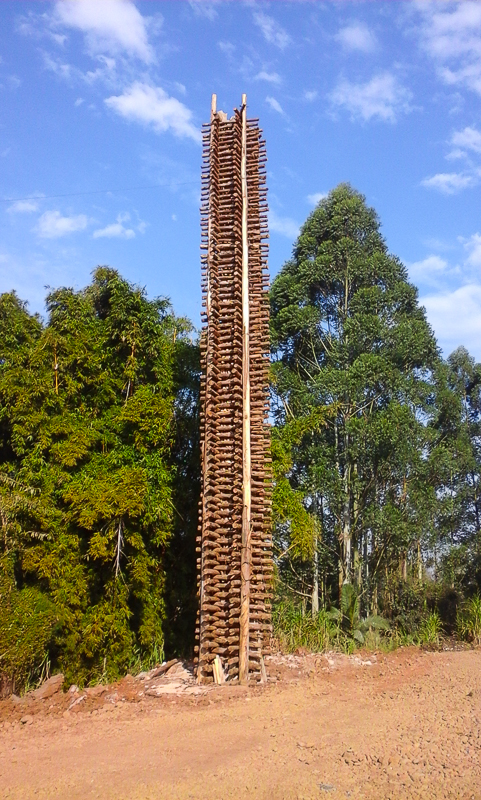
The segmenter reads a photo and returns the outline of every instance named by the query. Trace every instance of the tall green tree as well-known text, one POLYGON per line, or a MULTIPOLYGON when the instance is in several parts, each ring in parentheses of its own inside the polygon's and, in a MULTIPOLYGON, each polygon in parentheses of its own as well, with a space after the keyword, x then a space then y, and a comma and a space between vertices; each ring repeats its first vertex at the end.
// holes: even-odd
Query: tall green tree
POLYGON ((436 525, 439 535, 443 576, 452 585, 468 591, 481 588, 481 508, 480 485, 481 457, 481 367, 464 347, 458 347, 442 366, 442 391, 438 414, 434 422, 437 444, 435 454, 439 465, 438 506, 436 525))
POLYGON ((339 584, 372 581, 389 559, 402 560, 418 536, 416 520, 420 507, 419 479, 423 469, 426 444, 426 424, 433 395, 432 371, 439 359, 435 339, 402 263, 387 251, 376 212, 367 206, 363 196, 346 184, 341 184, 320 202, 301 229, 291 257, 273 282, 271 293, 274 388, 276 425, 284 426, 291 419, 307 417, 322 406, 330 410, 325 428, 307 433, 296 449, 290 479, 293 486, 303 487, 305 504, 321 523, 326 570, 337 570, 339 584))
POLYGON ((165 589, 164 555, 171 535, 173 510, 170 452, 174 433, 173 359, 179 327, 166 300, 148 299, 144 290, 125 281, 112 269, 98 267, 88 288, 80 291, 64 288, 50 292, 47 298, 47 323, 31 315, 14 295, 0 296, 0 418, 2 533, 0 557, 14 584, 11 591, 34 585, 55 608, 57 624, 51 654, 61 668, 75 681, 87 681, 105 674, 115 676, 133 662, 161 656, 164 647, 165 589), (7 502, 5 488, 8 482, 17 489, 7 502))

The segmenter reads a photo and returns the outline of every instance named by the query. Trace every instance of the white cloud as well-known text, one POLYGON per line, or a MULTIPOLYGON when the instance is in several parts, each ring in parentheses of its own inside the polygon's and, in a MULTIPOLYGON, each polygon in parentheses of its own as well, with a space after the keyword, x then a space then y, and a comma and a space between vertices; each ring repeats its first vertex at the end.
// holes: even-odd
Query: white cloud
POLYGON ((317 97, 319 93, 315 90, 305 90, 303 96, 306 101, 310 102, 314 101, 317 97))
POLYGON ((468 126, 462 130, 454 132, 449 141, 452 148, 446 155, 446 159, 467 159, 466 167, 463 172, 439 173, 422 181, 422 185, 430 188, 434 188, 446 194, 453 194, 463 189, 477 185, 481 176, 481 166, 477 166, 475 162, 481 153, 481 134, 476 128, 468 126), (475 160, 473 164, 473 155, 475 160))
POLYGON ((260 29, 264 37, 267 42, 274 45, 283 50, 288 46, 291 41, 291 38, 278 22, 273 18, 262 12, 255 12, 253 15, 254 22, 260 29))
POLYGON ((279 86, 282 82, 282 80, 278 73, 272 72, 274 73, 269 73, 263 70, 255 76, 255 80, 262 80, 279 86))
POLYGON ((189 4, 197 16, 201 16, 206 18, 212 21, 219 15, 215 7, 221 0, 189 0, 189 4))
POLYGON ((366 53, 373 52, 377 46, 376 38, 365 23, 361 22, 354 22, 340 29, 335 38, 346 50, 359 51, 366 53))
POLYGON ((17 77, 19 76, 13 75, 9 75, 11 76, 7 76, 7 87, 13 90, 17 89, 22 83, 21 79, 17 77))
POLYGON ((449 353, 458 346, 462 344, 474 352, 479 352, 479 343, 481 335, 481 285, 472 283, 450 291, 428 295, 421 298, 421 303, 426 309, 428 318, 445 352, 449 353))
POLYGON ((468 258, 466 259, 466 263, 471 266, 477 268, 481 268, 481 235, 475 232, 465 244, 465 249, 468 250, 469 254, 468 258))
POLYGON ((422 17, 423 21, 420 28, 422 47, 433 59, 437 65, 440 76, 448 85, 461 84, 481 95, 481 4, 476 0, 463 0, 459 2, 417 2, 416 6, 422 17))
POLYGON ((21 200, 14 202, 10 207, 6 210, 11 213, 27 213, 34 212, 38 210, 38 203, 34 200, 21 200))
POLYGON ((58 238, 76 232, 84 230, 88 224, 88 218, 83 214, 67 217, 63 217, 59 211, 46 211, 39 219, 35 230, 41 238, 58 238))
POLYGON ((177 137, 189 137, 198 143, 201 139, 201 134, 199 130, 192 122, 192 112, 185 105, 175 98, 171 97, 160 87, 154 87, 146 83, 136 82, 120 96, 111 96, 105 100, 106 105, 124 118, 138 122, 147 126, 152 126, 157 133, 171 130, 177 137))
POLYGON ((271 208, 269 211, 269 230, 278 233, 291 239, 295 239, 298 237, 300 228, 298 224, 292 219, 288 217, 280 217, 271 208))
POLYGON ((451 139, 451 144, 461 150, 469 150, 478 154, 481 154, 481 132, 472 127, 466 127, 465 129, 454 133, 451 139))
POLYGON ((79 107, 81 105, 86 101, 83 100, 85 99, 80 97, 75 100, 74 105, 75 107, 79 107))
POLYGON ((59 77, 67 81, 71 79, 72 75, 75 71, 70 64, 64 63, 58 59, 54 58, 47 52, 43 52, 42 55, 46 68, 53 72, 59 77))
POLYGON ((281 114, 285 114, 280 104, 275 98, 268 96, 266 98, 266 102, 267 102, 271 109, 281 114))
POLYGON ((231 57, 235 50, 235 45, 232 43, 228 41, 219 41, 218 44, 219 49, 226 55, 231 57))
POLYGON ((330 96, 331 104, 349 110, 353 117, 360 117, 366 121, 375 118, 389 122, 394 122, 400 113, 408 113, 411 109, 409 103, 412 96, 410 91, 403 87, 395 76, 390 73, 386 72, 375 76, 369 82, 356 84, 344 79, 340 81, 330 96))
POLYGON ((317 206, 320 201, 327 197, 327 193, 323 192, 318 192, 316 193, 310 194, 307 196, 307 200, 311 205, 316 206, 317 206))
POLYGON ((54 13, 55 19, 58 23, 82 31, 85 35, 88 48, 92 54, 105 52, 116 53, 121 53, 125 52, 140 59, 146 63, 151 63, 155 60, 153 51, 148 41, 146 21, 131 0, 59 0, 55 5, 54 13))
POLYGON ((436 189, 445 194, 454 194, 466 188, 473 186, 477 183, 477 179, 474 175, 466 173, 438 173, 431 177, 424 179, 421 183, 424 187, 436 189))
POLYGON ((102 229, 98 229, 93 232, 93 239, 102 238, 115 238, 130 239, 135 238, 135 231, 131 228, 127 228, 122 224, 130 220, 130 214, 125 213, 117 215, 117 222, 109 225, 102 229))
POLYGON ((448 263, 437 255, 430 255, 420 261, 411 263, 409 268, 411 272, 418 274, 440 273, 445 271, 448 263))
POLYGON ((427 285, 439 285, 440 279, 444 278, 448 270, 448 262, 437 255, 433 254, 421 260, 408 265, 409 274, 411 279, 415 284, 419 283, 427 285))

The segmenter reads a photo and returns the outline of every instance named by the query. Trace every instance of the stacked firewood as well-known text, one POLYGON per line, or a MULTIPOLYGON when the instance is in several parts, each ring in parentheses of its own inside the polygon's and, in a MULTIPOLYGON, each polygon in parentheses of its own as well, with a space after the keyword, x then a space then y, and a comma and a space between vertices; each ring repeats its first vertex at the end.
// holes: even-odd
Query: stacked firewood
POLYGON ((241 603, 241 556, 248 559, 248 582, 243 574, 243 591, 248 593, 248 669, 250 677, 263 679, 263 656, 268 652, 271 633, 270 595, 272 576, 272 547, 270 527, 270 491, 271 477, 269 453, 268 392, 269 339, 268 335, 267 216, 265 161, 265 145, 257 120, 247 120, 240 110, 230 119, 213 108, 211 123, 203 127, 202 217, 203 305, 201 409, 202 487, 198 544, 199 604, 196 656, 198 681, 232 679, 239 674, 240 611, 241 603), (243 325, 242 286, 243 263, 246 270, 246 251, 248 255, 248 358, 244 357, 245 319, 243 325), (247 550, 242 521, 249 501, 250 525, 247 550), (248 471, 250 491, 245 491, 246 453, 251 456, 248 471), (250 395, 246 406, 246 368, 250 395))

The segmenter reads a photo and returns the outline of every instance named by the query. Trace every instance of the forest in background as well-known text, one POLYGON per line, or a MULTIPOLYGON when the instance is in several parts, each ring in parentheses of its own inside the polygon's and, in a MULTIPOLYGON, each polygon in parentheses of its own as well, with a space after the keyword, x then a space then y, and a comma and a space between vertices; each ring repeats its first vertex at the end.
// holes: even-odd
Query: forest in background
MULTIPOLYGON (((273 594, 274 633, 285 649, 370 646, 392 647, 403 642, 438 643, 441 635, 456 635, 481 643, 481 503, 479 482, 481 455, 481 365, 461 346, 444 360, 403 264, 387 250, 376 213, 356 190, 343 183, 322 200, 303 225, 291 257, 273 280, 271 290, 271 438, 274 480, 272 517, 275 567, 273 594)), ((192 655, 197 602, 195 544, 200 483, 199 432, 199 350, 196 331, 187 319, 176 316, 167 299, 149 299, 145 289, 131 284, 110 267, 97 267, 86 289, 59 288, 46 295, 46 320, 29 313, 27 305, 13 292, 0 295, 0 695, 25 689, 52 671, 61 670, 69 681, 84 685, 143 669, 169 655, 192 655)))

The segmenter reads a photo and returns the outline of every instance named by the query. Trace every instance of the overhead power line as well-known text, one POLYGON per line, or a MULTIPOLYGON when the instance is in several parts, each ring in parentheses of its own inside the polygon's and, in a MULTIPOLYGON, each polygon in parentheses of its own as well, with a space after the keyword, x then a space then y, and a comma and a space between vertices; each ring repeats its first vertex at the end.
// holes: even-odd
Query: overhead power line
POLYGON ((123 188, 111 189, 95 190, 80 192, 59 194, 47 195, 40 195, 20 197, 0 198, 0 202, 16 202, 32 200, 42 200, 81 196, 92 195, 115 193, 169 187, 173 187, 199 184, 199 180, 194 181, 174 183, 165 183, 146 186, 127 187, 123 188))

